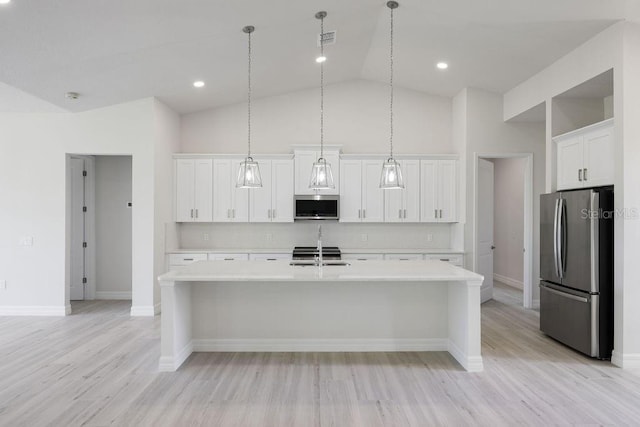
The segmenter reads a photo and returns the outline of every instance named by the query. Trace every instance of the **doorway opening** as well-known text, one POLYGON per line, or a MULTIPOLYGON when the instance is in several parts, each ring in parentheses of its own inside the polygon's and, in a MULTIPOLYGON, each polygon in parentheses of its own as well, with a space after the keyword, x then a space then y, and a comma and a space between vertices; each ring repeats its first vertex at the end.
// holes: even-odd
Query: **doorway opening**
POLYGON ((476 154, 475 165, 474 230, 474 270, 485 277, 481 293, 482 302, 492 299, 496 292, 511 299, 518 298, 520 304, 526 308, 532 308, 533 300, 533 223, 533 177, 532 172, 533 155, 528 153, 515 153, 513 154, 476 154))
POLYGON ((111 155, 77 155, 69 154, 67 158, 67 206, 69 271, 67 289, 67 301, 78 301, 99 299, 110 300, 131 300, 132 288, 132 220, 131 216, 132 178, 132 157, 111 155))

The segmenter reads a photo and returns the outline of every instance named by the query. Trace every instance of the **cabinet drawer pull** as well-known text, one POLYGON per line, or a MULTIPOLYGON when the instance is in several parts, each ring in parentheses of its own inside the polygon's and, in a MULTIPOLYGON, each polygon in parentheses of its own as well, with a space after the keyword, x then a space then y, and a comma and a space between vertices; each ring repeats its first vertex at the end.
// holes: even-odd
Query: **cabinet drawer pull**
POLYGON ((233 258, 224 258, 224 261, 232 261, 235 259, 233 258))
POLYGON ((183 258, 184 261, 194 261, 194 258, 183 258))
POLYGON ((588 180, 587 175, 587 168, 584 168, 583 171, 583 177, 584 181, 587 181, 588 180))
POLYGON ((274 258, 267 258, 267 261, 275 261, 278 259, 274 258))
POLYGON ((578 178, 580 182, 583 181, 582 174, 582 169, 579 169, 578 172, 578 178))
POLYGON ((449 262, 451 260, 448 258, 440 258, 440 262, 441 261, 449 262))

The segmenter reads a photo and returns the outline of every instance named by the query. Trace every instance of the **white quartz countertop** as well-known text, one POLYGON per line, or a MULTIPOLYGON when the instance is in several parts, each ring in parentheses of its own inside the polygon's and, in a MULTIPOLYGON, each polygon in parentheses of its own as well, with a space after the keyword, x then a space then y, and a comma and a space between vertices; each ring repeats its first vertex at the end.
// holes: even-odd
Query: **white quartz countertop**
MULTIPOLYGON (((464 251, 451 249, 415 248, 395 248, 391 249, 387 248, 340 248, 343 254, 385 254, 383 253, 393 254, 464 254, 464 251)), ((226 254, 241 253, 257 254, 272 253, 292 253, 293 247, 287 248, 246 248, 200 249, 178 249, 166 251, 169 254, 202 253, 222 253, 226 254)))
POLYGON ((348 266, 325 266, 320 269, 316 266, 290 266, 288 259, 268 262, 254 261, 237 261, 231 262, 209 261, 199 261, 191 264, 177 271, 169 272, 160 276, 161 286, 171 286, 171 282, 180 281, 317 281, 471 281, 477 286, 481 285, 484 276, 441 261, 350 261, 348 266))

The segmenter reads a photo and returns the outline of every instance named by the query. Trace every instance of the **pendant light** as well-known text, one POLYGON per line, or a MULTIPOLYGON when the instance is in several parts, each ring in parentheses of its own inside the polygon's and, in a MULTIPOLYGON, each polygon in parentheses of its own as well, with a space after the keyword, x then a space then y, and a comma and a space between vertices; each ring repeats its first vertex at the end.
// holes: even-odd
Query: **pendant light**
POLYGON ((262 187, 262 181, 258 163, 251 158, 251 71, 251 59, 252 54, 251 45, 251 35, 255 29, 253 26, 245 26, 242 31, 248 35, 248 87, 247 96, 248 102, 247 106, 248 110, 248 153, 246 158, 240 164, 237 177, 236 186, 238 188, 258 188, 262 187))
POLYGON ((395 1, 388 1, 386 5, 390 10, 390 78, 389 82, 390 90, 390 156, 383 164, 382 173, 380 183, 380 188, 385 189, 404 189, 404 185, 400 165, 393 157, 393 103, 394 97, 393 74, 393 66, 394 22, 393 17, 394 9, 398 8, 399 4, 395 1))
MULTIPOLYGON (((310 189, 319 190, 335 189, 331 167, 324 157, 323 147, 324 133, 324 61, 320 61, 320 123, 320 155, 316 162, 313 163, 309 187, 310 189)), ((324 19, 328 14, 324 11, 317 12, 315 17, 320 20, 320 58, 324 58, 324 19)))

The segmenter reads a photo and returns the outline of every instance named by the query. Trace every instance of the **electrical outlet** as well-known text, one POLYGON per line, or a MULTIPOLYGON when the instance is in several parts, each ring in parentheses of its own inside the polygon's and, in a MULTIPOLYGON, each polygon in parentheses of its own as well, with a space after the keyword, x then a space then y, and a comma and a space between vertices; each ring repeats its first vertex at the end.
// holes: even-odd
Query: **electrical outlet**
POLYGON ((368 241, 368 235, 366 234, 361 234, 361 241, 364 242, 368 241))
POLYGON ((267 241, 271 241, 272 239, 272 234, 270 233, 266 233, 265 237, 267 241))
POLYGON ((203 240, 205 241, 209 241, 209 235, 208 233, 204 233, 203 236, 203 240))
POLYGON ((7 288, 7 284, 6 280, 0 280, 0 290, 6 290, 7 288))
POLYGON ((433 235, 432 233, 428 233, 427 236, 427 241, 429 242, 433 241, 433 235))
POLYGON ((20 246, 24 246, 26 247, 33 246, 33 237, 30 236, 20 237, 19 244, 20 246))

